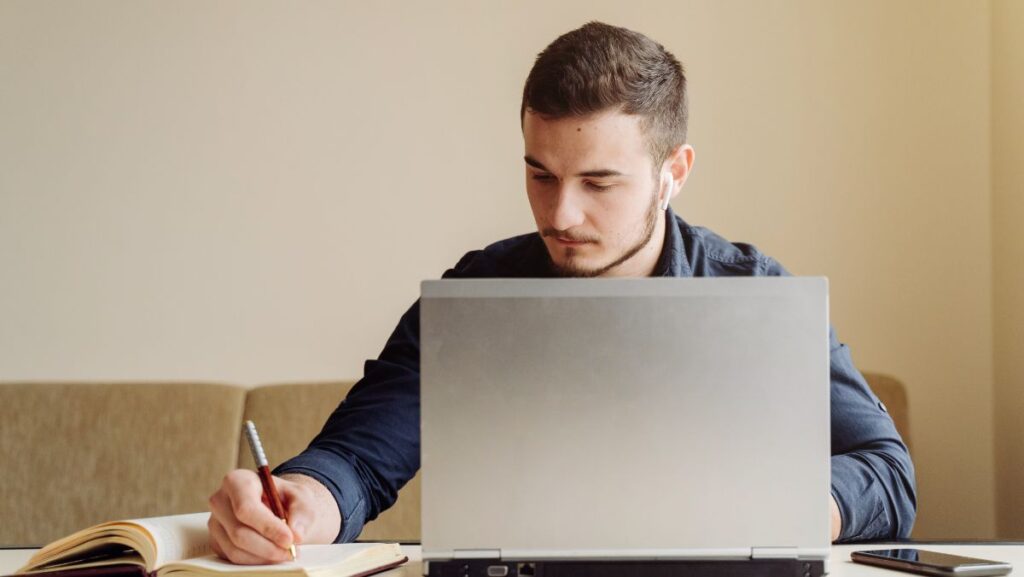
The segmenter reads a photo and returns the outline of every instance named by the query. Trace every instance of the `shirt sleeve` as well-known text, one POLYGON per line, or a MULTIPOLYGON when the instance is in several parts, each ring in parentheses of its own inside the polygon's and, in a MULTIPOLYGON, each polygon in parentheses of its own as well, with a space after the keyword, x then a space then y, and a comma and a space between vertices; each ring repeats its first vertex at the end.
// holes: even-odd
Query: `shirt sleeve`
POLYGON ((842 519, 841 542, 909 537, 916 515, 915 472, 909 453, 884 406, 870 389, 863 377, 854 366, 848 347, 838 341, 834 331, 830 331, 831 367, 831 442, 832 494, 838 505, 842 519))
POLYGON ((402 317, 378 358, 365 363, 363 377, 349 392, 305 451, 277 467, 274 474, 300 473, 317 479, 333 494, 342 516, 342 526, 335 543, 350 542, 357 538, 366 522, 375 518, 395 502, 399 490, 414 476, 420 465, 420 441, 419 304, 418 300, 402 317))

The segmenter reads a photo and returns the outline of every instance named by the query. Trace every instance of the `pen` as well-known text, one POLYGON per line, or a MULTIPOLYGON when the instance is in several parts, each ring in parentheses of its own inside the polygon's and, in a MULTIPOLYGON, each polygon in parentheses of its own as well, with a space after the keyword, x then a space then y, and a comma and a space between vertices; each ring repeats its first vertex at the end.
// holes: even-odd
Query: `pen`
MULTIPOLYGON (((254 424, 251 420, 247 420, 244 425, 244 429, 263 488, 263 492, 266 497, 271 509, 276 516, 287 523, 288 519, 269 469, 268 461, 254 424)), ((297 559, 296 550, 294 544, 288 547, 293 561, 297 559)))

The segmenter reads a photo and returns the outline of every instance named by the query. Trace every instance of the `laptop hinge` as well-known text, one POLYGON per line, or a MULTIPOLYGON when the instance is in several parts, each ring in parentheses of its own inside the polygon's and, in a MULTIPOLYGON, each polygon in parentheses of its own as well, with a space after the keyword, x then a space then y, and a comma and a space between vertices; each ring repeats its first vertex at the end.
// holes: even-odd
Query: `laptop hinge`
POLYGON ((453 552, 453 559, 500 559, 500 549, 455 549, 453 552))
POLYGON ((751 550, 751 559, 795 559, 799 558, 799 548, 795 547, 753 547, 751 550))

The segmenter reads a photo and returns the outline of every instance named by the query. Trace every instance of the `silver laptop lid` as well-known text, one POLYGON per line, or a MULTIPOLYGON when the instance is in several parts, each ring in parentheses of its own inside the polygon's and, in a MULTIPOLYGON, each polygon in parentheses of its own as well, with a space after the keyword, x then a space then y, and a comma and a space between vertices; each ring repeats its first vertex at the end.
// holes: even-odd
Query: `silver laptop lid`
POLYGON ((830 529, 828 498, 830 481, 829 376, 827 279, 821 278, 744 278, 440 280, 423 282, 421 306, 422 490, 423 559, 498 557, 505 559, 828 557, 830 529))

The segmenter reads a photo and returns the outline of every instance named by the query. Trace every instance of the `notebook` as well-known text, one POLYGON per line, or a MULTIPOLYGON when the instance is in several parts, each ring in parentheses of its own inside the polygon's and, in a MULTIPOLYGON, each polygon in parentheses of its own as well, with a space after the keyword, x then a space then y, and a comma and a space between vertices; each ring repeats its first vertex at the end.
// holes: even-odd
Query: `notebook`
POLYGON ((47 545, 35 553, 26 565, 16 572, 65 577, 111 576, 128 577, 210 577, 240 575, 248 577, 363 577, 400 565, 408 560, 396 543, 366 543, 335 545, 299 545, 297 560, 273 565, 234 565, 214 555, 209 544, 207 525, 209 513, 191 514, 109 522, 84 529, 47 545))
POLYGON ((546 279, 484 279, 425 281, 421 288, 422 527, 424 574, 433 576, 486 577, 638 575, 820 575, 826 571, 830 542, 830 468, 828 296, 826 278, 746 278, 546 279))

